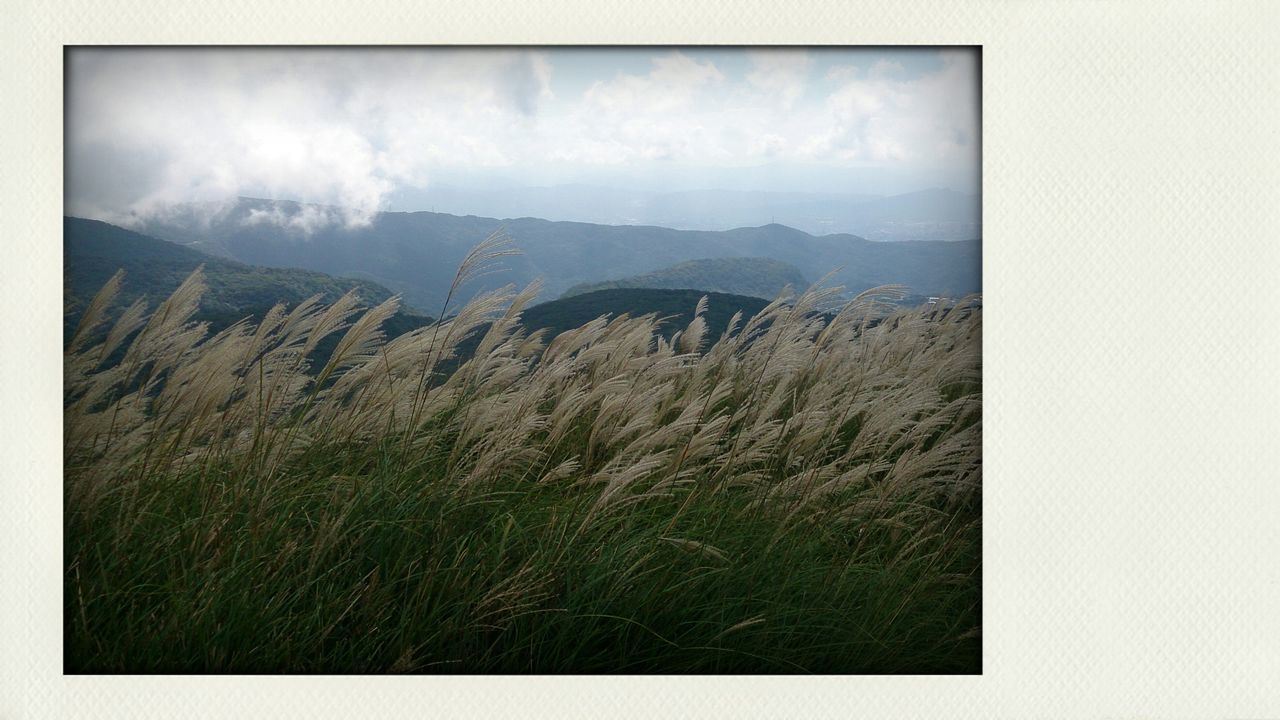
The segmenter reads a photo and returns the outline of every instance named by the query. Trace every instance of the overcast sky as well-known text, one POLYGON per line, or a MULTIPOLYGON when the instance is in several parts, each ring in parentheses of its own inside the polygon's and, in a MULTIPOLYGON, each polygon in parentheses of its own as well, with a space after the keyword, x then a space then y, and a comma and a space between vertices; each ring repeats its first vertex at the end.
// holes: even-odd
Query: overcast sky
POLYGON ((349 208, 348 221, 359 224, 400 189, 445 186, 545 185, 580 182, 626 189, 709 188, 890 194, 937 187, 977 193, 980 187, 979 54, 968 49, 700 49, 696 48, 444 49, 81 49, 69 50, 66 100, 67 214, 113 219, 152 212, 169 203, 251 196, 334 204, 349 208))

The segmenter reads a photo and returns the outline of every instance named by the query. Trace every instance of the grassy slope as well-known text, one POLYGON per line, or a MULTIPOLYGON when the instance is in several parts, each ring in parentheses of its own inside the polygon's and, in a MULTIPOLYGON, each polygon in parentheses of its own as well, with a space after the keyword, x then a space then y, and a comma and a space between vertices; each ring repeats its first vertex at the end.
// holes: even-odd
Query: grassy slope
MULTIPOLYGON (((242 334, 188 347, 180 310, 139 336, 131 351, 139 373, 167 376, 163 385, 140 386, 129 376, 94 370, 94 348, 67 355, 64 633, 68 672, 840 672, 913 673, 981 671, 979 312, 941 320, 908 313, 855 336, 856 317, 816 320, 781 307, 759 321, 762 334, 748 345, 726 340, 703 355, 681 358, 649 344, 656 327, 638 319, 590 329, 544 352, 521 341, 489 311, 463 310, 453 326, 381 346, 352 338, 348 373, 316 396, 293 368, 296 349, 285 336, 242 334), (496 333, 474 361, 438 383, 418 384, 419 367, 473 327, 496 333)), ((297 324, 313 335, 326 323, 304 317, 297 324)))

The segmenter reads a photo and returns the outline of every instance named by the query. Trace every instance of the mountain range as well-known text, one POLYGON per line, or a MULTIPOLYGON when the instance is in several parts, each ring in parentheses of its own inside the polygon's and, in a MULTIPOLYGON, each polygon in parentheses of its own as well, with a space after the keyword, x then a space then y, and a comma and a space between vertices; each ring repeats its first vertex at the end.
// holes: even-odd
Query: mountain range
POLYGON ((716 189, 665 191, 626 190, 580 183, 539 187, 476 188, 438 185, 425 189, 400 189, 389 197, 389 209, 399 211, 431 209, 454 214, 500 217, 537 217, 552 220, 618 225, 650 225, 689 230, 724 230, 747 225, 782 224, 814 234, 847 233, 879 241, 926 240, 970 240, 981 236, 981 197, 940 188, 893 195, 761 191, 716 189))
MULTIPOLYGON (((145 297, 152 310, 195 269, 203 265, 207 289, 195 319, 206 323, 214 333, 244 318, 260 319, 276 302, 292 306, 316 294, 328 303, 354 288, 365 307, 381 302, 392 295, 388 289, 367 281, 335 277, 313 271, 256 267, 207 255, 196 250, 98 221, 64 217, 64 338, 69 338, 88 302, 118 269, 126 273, 119 295, 108 315, 113 316, 135 300, 145 297)), ((522 315, 522 325, 530 332, 545 328, 549 338, 604 315, 658 315, 665 337, 688 324, 701 297, 708 297, 705 319, 709 330, 717 335, 725 330, 733 313, 742 312, 744 322, 768 304, 763 299, 694 289, 611 288, 582 293, 530 307, 522 315)), ((383 332, 392 337, 431 323, 431 319, 407 307, 383 323, 383 332)), ((313 366, 322 366, 340 337, 333 334, 319 344, 312 356, 313 366)), ((472 337, 459 348, 464 356, 474 348, 480 338, 472 337)))
POLYGON ((310 270, 372 282, 402 295, 407 303, 429 314, 439 314, 460 261, 474 245, 496 231, 505 230, 522 254, 502 259, 506 270, 482 278, 467 289, 469 294, 511 283, 521 286, 539 277, 545 282, 539 301, 554 299, 576 285, 634 277, 693 260, 750 257, 767 258, 793 266, 806 278, 819 279, 835 271, 828 281, 855 293, 878 285, 901 284, 922 295, 961 294, 981 291, 981 240, 878 242, 847 234, 815 235, 776 223, 718 231, 678 230, 664 227, 558 222, 529 217, 506 219, 425 212, 380 212, 360 224, 345 223, 341 208, 244 198, 230 203, 182 205, 134 224, 137 231, 249 265, 310 270))

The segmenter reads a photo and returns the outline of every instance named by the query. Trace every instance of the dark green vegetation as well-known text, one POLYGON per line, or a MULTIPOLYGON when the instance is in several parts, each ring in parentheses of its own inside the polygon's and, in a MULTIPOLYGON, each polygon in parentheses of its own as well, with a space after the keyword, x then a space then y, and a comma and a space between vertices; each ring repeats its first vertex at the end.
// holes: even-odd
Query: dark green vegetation
POLYGON ((796 292, 803 291, 809 284, 799 270, 785 263, 765 258, 716 258, 690 261, 649 273, 621 279, 579 284, 566 291, 562 297, 568 297, 600 290, 620 288, 645 288, 694 289, 773 300, 789 286, 796 292))
POLYGON ((592 291, 533 306, 522 313, 522 323, 531 330, 545 329, 553 336, 565 331, 576 328, 605 314, 616 317, 625 313, 634 318, 654 313, 662 321, 659 327, 665 336, 691 322, 694 309, 702 297, 707 297, 707 308, 703 318, 713 339, 726 330, 733 315, 740 312, 744 322, 760 312, 768 303, 760 298, 697 290, 662 290, 635 288, 622 288, 592 291))
MULTIPOLYGON (((233 463, 129 482, 88 511, 73 503, 67 518, 66 672, 191 673, 976 673, 981 671, 978 507, 926 507, 913 510, 905 499, 870 503, 856 521, 823 526, 839 506, 820 504, 790 530, 755 504, 768 494, 742 488, 717 494, 706 487, 645 499, 626 512, 582 528, 601 489, 566 479, 539 483, 514 473, 507 484, 460 490, 447 462, 453 448, 446 435, 424 452, 409 453, 395 443, 333 445, 310 449, 266 476, 233 463), (929 517, 925 525, 898 519, 907 512, 929 517)), ((567 440, 585 443, 591 431, 584 422, 567 440)), ((709 467, 698 482, 712 481, 709 467)))
POLYGON ((509 259, 505 272, 478 280, 468 291, 491 290, 511 282, 520 287, 538 277, 546 278, 542 299, 555 298, 574 285, 648 273, 690 260, 732 257, 767 257, 793 266, 813 281, 838 268, 831 281, 854 293, 885 284, 906 285, 916 294, 960 296, 981 290, 981 244, 979 240, 951 242, 874 242, 846 234, 816 236, 777 224, 722 231, 683 231, 651 226, 617 226, 523 218, 504 220, 423 212, 375 214, 367 225, 348 226, 338 209, 244 198, 230 205, 187 206, 141 225, 141 232, 178 243, 196 243, 201 250, 258 266, 300 267, 336 275, 370 279, 402 295, 407 303, 431 315, 438 314, 459 263, 475 242, 503 226, 520 247, 523 255, 509 259), (308 232, 288 224, 293 220, 316 217, 308 232))

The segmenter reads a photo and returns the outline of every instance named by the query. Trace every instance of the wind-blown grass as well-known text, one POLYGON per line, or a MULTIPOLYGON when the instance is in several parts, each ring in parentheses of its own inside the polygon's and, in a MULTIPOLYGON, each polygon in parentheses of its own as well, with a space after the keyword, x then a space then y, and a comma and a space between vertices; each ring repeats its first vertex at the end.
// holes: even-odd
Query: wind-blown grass
MULTIPOLYGON (((895 673, 980 672, 981 577, 981 310, 962 303, 939 310, 892 311, 867 292, 832 316, 820 314, 837 290, 816 288, 774 302, 743 326, 710 338, 700 316, 670 340, 657 332, 657 317, 604 317, 553 338, 525 335, 519 317, 537 287, 481 295, 444 320, 395 338, 382 338, 378 327, 398 306, 394 298, 361 314, 353 294, 325 308, 313 300, 209 336, 191 321, 203 287, 199 269, 152 313, 136 304, 102 328, 122 279, 113 278, 89 307, 65 354, 65 647, 68 672, 740 672, 895 673), (324 368, 307 368, 309 350, 333 332, 342 338, 324 368), (459 343, 478 332, 483 336, 470 357, 456 358, 459 343)), ((495 241, 480 249, 458 275, 459 284, 509 249, 495 241)))

